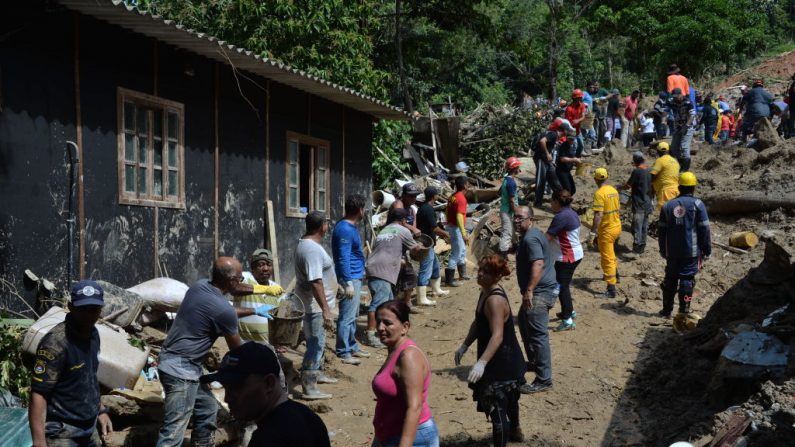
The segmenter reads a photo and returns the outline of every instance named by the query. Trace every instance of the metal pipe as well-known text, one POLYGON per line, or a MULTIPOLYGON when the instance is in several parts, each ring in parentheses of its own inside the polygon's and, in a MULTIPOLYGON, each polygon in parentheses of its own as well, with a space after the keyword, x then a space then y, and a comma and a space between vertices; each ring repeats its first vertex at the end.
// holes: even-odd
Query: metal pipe
POLYGON ((67 252, 67 260, 65 284, 67 288, 71 285, 71 281, 73 277, 73 256, 72 249, 74 242, 74 225, 75 221, 74 210, 75 197, 76 191, 75 166, 80 163, 79 156, 79 147, 74 141, 67 141, 66 145, 69 167, 69 186, 67 208, 66 212, 67 216, 66 220, 68 233, 67 252))

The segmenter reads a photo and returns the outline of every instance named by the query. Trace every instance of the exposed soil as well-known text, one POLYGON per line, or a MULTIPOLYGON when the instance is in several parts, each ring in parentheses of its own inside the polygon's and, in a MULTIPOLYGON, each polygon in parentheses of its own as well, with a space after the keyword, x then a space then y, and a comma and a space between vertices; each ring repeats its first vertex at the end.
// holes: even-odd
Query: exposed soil
MULTIPOLYGON (((649 240, 647 253, 632 261, 625 256, 632 242, 626 224, 619 243, 620 299, 607 301, 592 299, 592 293, 604 290, 597 252, 589 252, 575 274, 573 293, 578 316, 576 331, 551 334, 554 386, 551 391, 524 397, 520 400, 521 422, 529 446, 667 446, 674 441, 687 440, 704 446, 727 417, 721 413, 729 405, 725 402, 711 402, 707 390, 715 367, 716 353, 697 352, 696 347, 709 340, 719 328, 746 317, 760 316, 780 305, 780 294, 764 300, 765 293, 743 278, 764 259, 764 242, 743 256, 716 248, 697 279, 696 292, 692 307, 697 314, 707 317, 700 333, 681 335, 672 330, 671 321, 655 316, 661 307, 660 283, 663 278, 664 260, 659 257, 655 239, 649 240), (711 305, 732 288, 723 309, 710 312, 711 305), (743 299, 749 304, 744 307, 736 304, 743 299), (747 307, 757 311, 748 316, 747 307)), ((464 378, 475 359, 471 351, 464 359, 465 366, 455 368, 452 357, 471 323, 479 290, 473 280, 440 299, 438 307, 413 317, 410 335, 426 351, 434 371, 429 400, 445 446, 490 446, 490 425, 482 414, 477 412, 464 378)), ((795 178, 789 169, 795 147, 791 142, 759 154, 749 149, 716 149, 697 146, 693 169, 699 176, 698 193, 724 190, 759 189, 775 194, 794 191, 795 178)), ((339 384, 322 386, 335 396, 317 408, 333 435, 333 446, 368 446, 372 438, 372 417, 375 404, 369 382, 385 359, 382 351, 357 366, 342 365, 328 352, 330 371, 341 379, 339 384)), ((790 252, 793 245, 791 212, 777 211, 739 217, 712 217, 713 239, 727 244, 730 232, 742 230, 777 230, 790 252)), ((594 167, 608 165, 613 185, 625 181, 631 171, 629 152, 613 147, 610 164, 601 156, 591 158, 594 167)), ((578 177, 575 207, 584 213, 595 189, 591 179, 578 177)), ((768 393, 790 398, 789 406, 766 417, 788 420, 792 406, 791 384, 768 386, 768 393)), ((503 282, 516 312, 520 298, 513 274, 503 282)), ((747 405, 765 406, 764 396, 755 396, 747 405)), ((775 445, 776 431, 759 436, 770 436, 763 445, 775 445)), ((544 230, 550 222, 542 219, 539 224, 544 230)))

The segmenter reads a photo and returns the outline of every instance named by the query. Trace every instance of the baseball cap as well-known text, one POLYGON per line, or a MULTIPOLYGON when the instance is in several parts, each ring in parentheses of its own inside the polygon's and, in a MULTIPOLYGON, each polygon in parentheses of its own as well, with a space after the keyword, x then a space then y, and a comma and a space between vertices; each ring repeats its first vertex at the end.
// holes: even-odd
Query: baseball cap
POLYGON ((262 248, 255 250, 252 254, 250 258, 250 263, 253 264, 259 261, 265 261, 269 263, 273 263, 273 257, 271 251, 267 249, 262 248))
POLYGON ((243 382, 249 374, 267 375, 271 374, 278 375, 280 370, 280 365, 276 354, 269 348, 264 345, 251 341, 243 344, 231 350, 223 357, 219 369, 214 373, 201 376, 199 381, 206 383, 217 381, 224 385, 235 385, 243 382))
POLYGON ((435 187, 433 186, 429 186, 425 188, 424 192, 424 196, 426 200, 427 200, 432 197, 439 194, 439 190, 435 187))
POLYGON ((405 195, 411 195, 416 196, 422 193, 421 192, 414 183, 407 183, 403 185, 402 189, 402 193, 405 195))
POLYGON ((70 292, 72 306, 77 307, 91 305, 103 306, 104 302, 103 298, 104 292, 100 285, 91 280, 81 280, 73 285, 70 292))
POLYGON ((635 151, 632 155, 633 159, 633 163, 639 163, 644 161, 646 159, 645 158, 642 152, 638 151, 635 151))

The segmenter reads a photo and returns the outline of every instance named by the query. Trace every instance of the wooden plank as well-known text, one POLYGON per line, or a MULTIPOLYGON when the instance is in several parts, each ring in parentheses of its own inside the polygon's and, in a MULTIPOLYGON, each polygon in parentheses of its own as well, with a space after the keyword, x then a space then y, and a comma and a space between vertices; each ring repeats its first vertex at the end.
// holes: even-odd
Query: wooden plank
POLYGON ((80 15, 75 13, 74 20, 74 39, 73 43, 74 53, 74 84, 75 106, 75 119, 76 139, 78 167, 77 195, 78 217, 78 256, 79 266, 78 270, 80 279, 84 279, 86 275, 85 269, 86 265, 86 226, 85 211, 84 188, 84 165, 82 129, 81 95, 80 76, 80 15))
POLYGON ((265 240, 266 248, 270 250, 274 259, 273 268, 273 277, 275 282, 279 283, 280 276, 277 237, 276 234, 276 229, 274 219, 274 208, 272 200, 265 200, 265 220, 266 224, 265 233, 265 240))

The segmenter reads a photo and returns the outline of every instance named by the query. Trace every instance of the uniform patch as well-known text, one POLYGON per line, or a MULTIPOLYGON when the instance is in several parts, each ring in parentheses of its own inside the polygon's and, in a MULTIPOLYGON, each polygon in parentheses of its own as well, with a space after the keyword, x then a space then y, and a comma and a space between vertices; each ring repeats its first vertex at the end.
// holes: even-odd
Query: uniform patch
POLYGON ((46 363, 41 359, 37 359, 35 363, 33 370, 34 373, 38 375, 44 374, 46 371, 46 363))
POLYGON ((678 205, 674 208, 673 213, 673 215, 677 218, 681 218, 685 216, 686 212, 684 207, 680 205, 678 205))
POLYGON ((45 358, 49 360, 54 360, 55 356, 53 353, 45 349, 39 349, 37 352, 37 356, 45 358))

